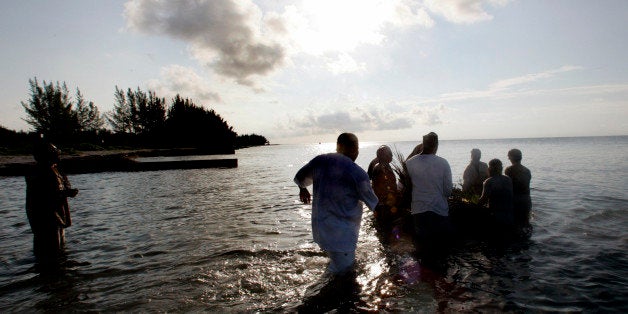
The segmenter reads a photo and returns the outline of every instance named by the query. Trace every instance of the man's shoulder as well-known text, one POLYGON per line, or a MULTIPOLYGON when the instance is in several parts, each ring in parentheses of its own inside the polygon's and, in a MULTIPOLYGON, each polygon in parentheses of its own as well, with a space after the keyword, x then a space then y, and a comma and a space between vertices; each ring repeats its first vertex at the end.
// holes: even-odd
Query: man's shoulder
POLYGON ((448 164, 448 162, 446 159, 435 154, 420 154, 422 155, 418 155, 414 156, 406 161, 406 164, 421 163, 435 163, 448 164))
MULTIPOLYGON (((367 178, 366 179, 366 180, 370 180, 369 179, 367 172, 364 169, 354 162, 350 162, 352 163, 348 164, 348 167, 353 174, 361 179, 367 178)), ((382 170, 378 170, 378 172, 380 171, 382 170)))
POLYGON ((333 161, 335 162, 342 161, 343 157, 348 158, 348 157, 342 155, 337 153, 325 153, 327 154, 322 154, 315 157, 312 160, 313 163, 320 163, 333 161))
POLYGON ((422 155, 415 155, 411 157, 407 159, 406 159, 405 163, 407 164, 416 162, 417 159, 418 161, 418 157, 422 155))
POLYGON ((449 167, 449 162, 444 158, 440 156, 436 155, 433 156, 435 156, 435 160, 443 166, 449 167))
POLYGON ((512 165, 505 168, 505 172, 511 173, 510 172, 526 173, 530 173, 530 170, 526 167, 521 164, 514 164, 516 165, 512 165))
POLYGON ((368 178, 367 172, 363 169, 347 156, 337 153, 329 153, 316 156, 311 162, 316 165, 321 165, 325 164, 331 167, 338 168, 338 167, 343 168, 352 173, 359 173, 360 175, 364 174, 368 178))

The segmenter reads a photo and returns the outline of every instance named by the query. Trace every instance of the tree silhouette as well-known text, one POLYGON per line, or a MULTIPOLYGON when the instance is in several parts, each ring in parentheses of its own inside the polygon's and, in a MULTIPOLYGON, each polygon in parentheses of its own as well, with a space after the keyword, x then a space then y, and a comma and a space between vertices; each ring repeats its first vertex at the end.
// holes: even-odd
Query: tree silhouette
MULTIPOLYGON (((239 136, 227 122, 212 109, 206 109, 177 94, 168 108, 164 98, 158 97, 154 91, 143 92, 139 87, 135 90, 115 88, 115 98, 114 109, 102 116, 94 103, 87 101, 77 87, 74 101, 70 96, 65 82, 48 83, 44 81, 41 87, 36 77, 29 80, 30 100, 21 103, 27 114, 25 121, 32 126, 35 132, 45 135, 51 141, 80 150, 85 147, 98 148, 102 145, 113 147, 197 148, 209 153, 231 153, 237 147, 255 146, 268 144, 267 138, 254 134, 239 136), (112 130, 103 128, 106 121, 112 130)), ((18 133, 0 127, 0 133, 5 141, 0 141, 0 148, 14 147, 13 142, 23 142, 28 138, 37 134, 18 133)))
POLYGON ((263 136, 255 134, 246 134, 244 135, 238 135, 236 142, 236 146, 239 147, 246 147, 255 146, 268 145, 269 141, 263 136))
POLYGON ((108 121, 116 133, 132 133, 138 135, 142 134, 146 135, 162 127, 165 123, 166 110, 165 103, 165 99, 157 97, 153 91, 145 92, 138 87, 136 91, 132 91, 130 88, 125 92, 116 86, 114 108, 112 112, 108 117, 108 121))
POLYGON ((124 91, 120 89, 116 86, 114 95, 115 99, 114 109, 111 113, 107 115, 107 120, 115 133, 133 133, 133 123, 132 119, 134 110, 130 101, 128 103, 124 91))
POLYGON ((76 106, 75 111, 78 121, 80 127, 80 131, 87 132, 97 131, 103 128, 104 124, 104 120, 101 115, 98 109, 93 102, 86 103, 83 96, 77 88, 76 97, 76 106))
POLYGON ((43 82, 43 87, 39 85, 38 80, 36 78, 29 80, 30 88, 30 100, 27 102, 20 102, 28 115, 24 120, 34 128, 36 132, 43 134, 53 141, 64 142, 70 140, 80 129, 79 121, 76 113, 73 109, 73 105, 69 96, 67 85, 65 83, 61 84, 58 81, 56 84, 43 82))
POLYGON ((168 112, 168 117, 166 121, 166 137, 169 143, 176 147, 220 148, 226 148, 233 149, 237 135, 222 117, 213 110, 209 110, 198 106, 188 99, 183 99, 180 95, 176 95, 168 112))

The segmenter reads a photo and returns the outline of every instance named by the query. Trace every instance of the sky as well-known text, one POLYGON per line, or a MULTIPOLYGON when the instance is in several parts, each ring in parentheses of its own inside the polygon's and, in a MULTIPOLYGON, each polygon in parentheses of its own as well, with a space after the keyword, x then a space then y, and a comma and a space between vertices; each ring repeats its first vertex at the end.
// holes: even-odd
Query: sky
POLYGON ((72 91, 77 88, 105 114, 113 109, 115 88, 151 90, 170 100, 176 93, 220 114, 240 134, 261 134, 275 144, 333 142, 340 132, 355 132, 362 141, 390 141, 417 140, 432 130, 442 139, 472 139, 628 135, 628 1, 532 0, 244 0, 240 1, 74 0, 0 1, 0 125, 15 130, 29 130, 21 103, 29 99, 29 79, 50 82, 65 82, 72 91))

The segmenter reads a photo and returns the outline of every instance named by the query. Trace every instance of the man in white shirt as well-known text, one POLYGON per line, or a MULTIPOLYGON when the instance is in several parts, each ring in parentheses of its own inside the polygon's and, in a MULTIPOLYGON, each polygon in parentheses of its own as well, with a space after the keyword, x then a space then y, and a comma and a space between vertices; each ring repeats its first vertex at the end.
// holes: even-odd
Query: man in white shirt
POLYGON ((330 256, 329 273, 336 275, 341 275, 350 271, 355 261, 355 253, 363 209, 362 201, 372 210, 377 206, 378 200, 371 186, 367 173, 354 162, 359 153, 359 146, 357 137, 350 133, 343 133, 337 139, 337 153, 330 153, 317 156, 299 170, 294 179, 300 190, 300 200, 306 204, 310 204, 311 196, 306 187, 312 183, 314 198, 312 204, 312 230, 314 241, 330 256))
POLYGON ((438 137, 436 133, 431 132, 423 137, 423 151, 421 155, 417 155, 406 161, 409 176, 412 182, 412 195, 411 212, 413 217, 418 244, 424 249, 442 249, 450 239, 452 229, 449 219, 449 211, 447 199, 451 195, 453 187, 451 169, 449 163, 443 158, 435 155, 438 148, 438 137))

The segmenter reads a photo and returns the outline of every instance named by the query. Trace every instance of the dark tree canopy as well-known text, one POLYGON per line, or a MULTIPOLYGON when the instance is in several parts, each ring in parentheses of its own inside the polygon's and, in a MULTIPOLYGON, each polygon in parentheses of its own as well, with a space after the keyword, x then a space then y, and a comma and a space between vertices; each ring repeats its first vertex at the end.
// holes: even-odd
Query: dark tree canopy
POLYGON ((80 128, 80 131, 88 132, 97 131, 104 127, 104 120, 99 111, 92 101, 88 103, 85 101, 83 96, 77 88, 76 99, 76 106, 75 110, 80 128))
POLYGON ((255 134, 246 134, 244 135, 240 135, 238 136, 236 141, 237 147, 244 147, 257 146, 268 145, 269 141, 263 136, 255 134))
POLYGON ((235 139, 237 135, 222 117, 213 110, 208 110, 202 107, 196 105, 188 99, 184 99, 178 95, 172 100, 172 104, 168 112, 168 118, 166 122, 165 133, 166 138, 170 144, 176 147, 195 147, 206 148, 210 147, 233 148, 235 144, 235 139))
POLYGON ((111 126, 116 133, 132 133, 137 135, 142 134, 146 134, 157 130, 165 125, 166 111, 165 99, 157 97, 153 91, 145 92, 138 87, 136 91, 132 91, 130 88, 125 92, 116 86, 115 94, 115 102, 113 112, 108 116, 108 120, 111 126))
POLYGON ((26 102, 21 103, 27 114, 26 122, 32 126, 35 132, 43 134, 52 141, 63 143, 75 140, 77 135, 84 131, 93 131, 102 127, 103 121, 97 108, 92 102, 86 103, 78 87, 76 94, 76 104, 71 98, 66 84, 57 82, 56 84, 43 82, 41 87, 36 78, 29 80, 30 88, 30 99, 26 102))
POLYGON ((143 92, 138 86, 137 90, 116 88, 114 94, 115 100, 113 110, 102 116, 94 103, 86 100, 77 87, 74 99, 70 96, 66 82, 53 84, 45 81, 41 85, 35 77, 29 81, 30 100, 21 103, 27 114, 25 121, 32 126, 34 133, 19 133, 0 127, 0 134, 4 141, 0 141, 0 150, 15 146, 7 143, 24 143, 32 137, 40 138, 38 134, 42 134, 49 140, 68 148, 82 150, 87 149, 91 150, 103 147, 164 148, 196 148, 208 153, 231 153, 235 148, 269 144, 264 136, 254 134, 239 136, 223 118, 213 110, 195 104, 189 99, 176 95, 168 106, 164 98, 158 97, 154 91, 143 92), (112 129, 104 129, 105 121, 112 129))

